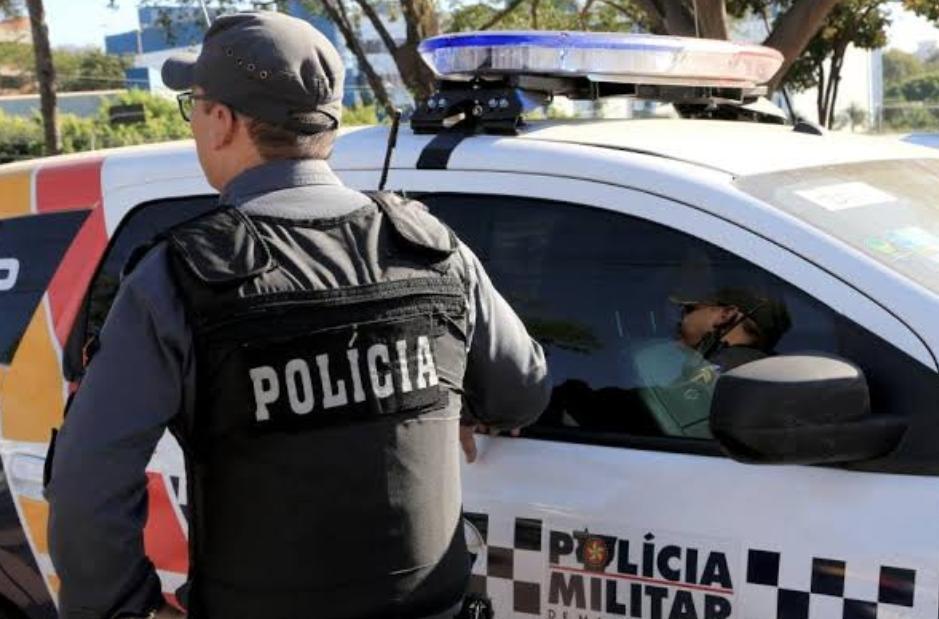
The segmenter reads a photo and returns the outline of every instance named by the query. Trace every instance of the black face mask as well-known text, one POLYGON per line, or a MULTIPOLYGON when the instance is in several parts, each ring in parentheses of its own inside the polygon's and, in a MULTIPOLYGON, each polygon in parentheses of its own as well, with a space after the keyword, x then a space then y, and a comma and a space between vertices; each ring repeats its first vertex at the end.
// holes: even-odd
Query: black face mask
POLYGON ((698 352, 706 359, 708 359, 728 346, 723 340, 724 337, 750 317, 765 304, 765 301, 761 301, 745 312, 739 312, 736 318, 732 319, 721 325, 717 325, 715 329, 707 333, 695 347, 698 352))

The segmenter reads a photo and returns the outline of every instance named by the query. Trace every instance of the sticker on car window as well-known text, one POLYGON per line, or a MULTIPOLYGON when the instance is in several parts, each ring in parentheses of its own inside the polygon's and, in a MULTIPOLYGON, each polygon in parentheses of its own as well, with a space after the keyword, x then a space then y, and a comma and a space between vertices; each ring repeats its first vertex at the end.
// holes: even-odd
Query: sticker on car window
POLYGON ((883 235, 868 237, 865 241, 866 247, 879 254, 898 260, 913 258, 921 258, 932 262, 939 263, 939 236, 917 226, 908 226, 889 231, 883 235))
POLYGON ((828 185, 811 189, 795 191, 795 194, 809 201, 830 211, 839 211, 854 208, 898 201, 896 197, 864 182, 848 182, 828 185))

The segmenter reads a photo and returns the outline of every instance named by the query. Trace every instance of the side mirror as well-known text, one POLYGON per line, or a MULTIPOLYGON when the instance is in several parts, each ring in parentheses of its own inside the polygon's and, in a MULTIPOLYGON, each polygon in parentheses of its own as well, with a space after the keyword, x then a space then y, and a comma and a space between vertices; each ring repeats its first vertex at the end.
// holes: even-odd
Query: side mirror
POLYGON ((746 364, 727 372, 718 380, 711 406, 711 427, 713 434, 728 454, 736 460, 752 463, 818 464, 864 460, 884 455, 895 448, 906 429, 906 423, 901 419, 871 414, 868 385, 862 371, 851 363, 832 357, 802 355, 770 357, 746 364))

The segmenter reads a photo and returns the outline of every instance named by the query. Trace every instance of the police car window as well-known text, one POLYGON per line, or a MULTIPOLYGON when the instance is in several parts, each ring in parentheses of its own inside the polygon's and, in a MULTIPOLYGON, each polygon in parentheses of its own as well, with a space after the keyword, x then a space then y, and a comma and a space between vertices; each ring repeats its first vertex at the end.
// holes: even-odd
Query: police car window
POLYGON ((714 245, 657 224, 608 211, 562 203, 512 197, 433 194, 420 197, 477 253, 496 285, 545 348, 554 382, 552 403, 535 428, 562 430, 561 435, 582 441, 587 433, 599 441, 616 442, 616 437, 658 438, 689 445, 712 446, 707 417, 713 384, 722 371, 767 355, 814 351, 833 353, 856 362, 866 372, 876 410, 912 416, 913 408, 908 394, 931 375, 916 361, 774 275, 714 245), (747 308, 746 329, 732 322, 735 344, 704 352, 693 346, 705 326, 720 325, 725 306, 747 308), (698 332, 688 337, 688 323, 697 321, 698 332))
POLYGON ((185 198, 150 202, 138 206, 127 215, 113 235, 107 251, 90 286, 83 311, 69 340, 66 353, 66 375, 70 378, 81 372, 82 348, 91 336, 99 332, 102 326, 116 294, 122 270, 134 249, 150 241, 160 233, 177 224, 217 207, 217 196, 194 196, 185 198))

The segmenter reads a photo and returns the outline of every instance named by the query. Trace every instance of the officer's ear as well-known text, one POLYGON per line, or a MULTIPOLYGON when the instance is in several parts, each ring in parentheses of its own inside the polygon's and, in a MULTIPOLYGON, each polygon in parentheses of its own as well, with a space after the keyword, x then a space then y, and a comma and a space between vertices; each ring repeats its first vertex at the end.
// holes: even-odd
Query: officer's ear
POLYGON ((239 128, 240 120, 235 112, 229 106, 219 103, 215 103, 209 111, 210 123, 210 134, 211 144, 214 150, 220 150, 232 144, 236 137, 239 128))

